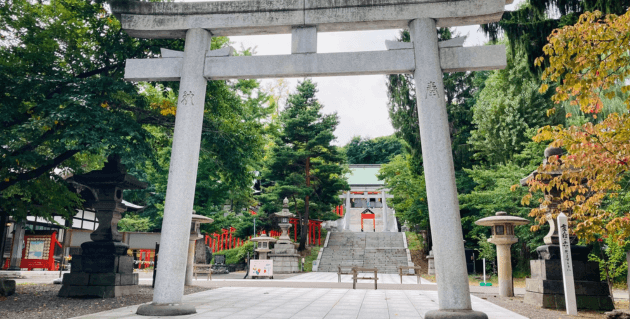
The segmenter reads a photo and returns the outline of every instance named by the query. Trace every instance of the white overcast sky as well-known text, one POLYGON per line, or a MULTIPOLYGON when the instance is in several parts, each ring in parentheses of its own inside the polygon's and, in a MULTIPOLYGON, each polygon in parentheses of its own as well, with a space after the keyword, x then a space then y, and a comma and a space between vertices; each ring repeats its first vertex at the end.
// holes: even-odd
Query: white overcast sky
MULTIPOLYGON (((335 132, 337 138, 336 145, 344 145, 351 140, 353 136, 359 136, 372 138, 389 135, 394 133, 388 114, 386 79, 384 75, 369 75, 365 76, 321 77, 312 78, 319 90, 317 97, 324 108, 324 113, 337 112, 340 122, 335 132)), ((385 40, 393 40, 398 37, 400 30, 382 30, 378 31, 344 32, 318 33, 318 53, 386 50, 385 40)), ((290 54, 291 38, 290 34, 284 35, 242 36, 229 37, 233 47, 240 51, 241 47, 248 48, 255 48, 256 55, 271 55, 290 54)), ((472 46, 483 45, 488 40, 479 29, 478 25, 454 28, 459 34, 468 36, 464 46, 472 46)), ((289 90, 294 93, 298 79, 287 79, 289 90)), ((506 7, 507 12, 526 0, 515 0, 513 4, 506 7)), ((262 87, 272 84, 276 79, 262 80, 262 87)))

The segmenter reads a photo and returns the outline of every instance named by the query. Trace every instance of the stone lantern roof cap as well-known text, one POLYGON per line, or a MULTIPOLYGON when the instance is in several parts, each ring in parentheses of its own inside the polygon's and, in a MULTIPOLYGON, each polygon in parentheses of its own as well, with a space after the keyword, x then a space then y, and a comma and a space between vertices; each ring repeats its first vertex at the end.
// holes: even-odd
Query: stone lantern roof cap
MULTIPOLYGON (((537 175, 542 174, 550 175, 553 179, 553 177, 562 175, 565 170, 561 169, 541 171, 540 172, 538 168, 531 173, 525 177, 520 180, 520 186, 528 186, 529 182, 535 179, 537 175)), ((563 152, 562 148, 554 147, 549 147, 544 150, 544 156, 543 165, 547 165, 549 161, 549 157, 554 156, 562 156, 563 152)))
POLYGON ((270 237, 266 234, 262 234, 261 236, 257 237, 251 239, 251 241, 258 242, 264 242, 266 241, 275 243, 277 240, 274 238, 270 237))
POLYGON ((124 189, 145 189, 148 185, 147 183, 139 181, 138 179, 126 173, 126 169, 125 165, 121 164, 121 158, 117 155, 110 155, 102 170, 97 170, 84 174, 71 177, 72 181, 86 186, 94 188, 114 186, 124 189))
POLYGON ((295 214, 291 213, 288 208, 288 198, 284 197, 286 198, 283 201, 283 209, 279 212, 274 213, 273 216, 281 218, 284 217, 295 217, 295 214))
POLYGON ((495 214, 495 216, 486 217, 476 221, 475 222, 476 225, 485 226, 493 226, 499 224, 505 224, 507 223, 517 225, 527 225, 530 221, 524 218, 509 215, 505 212, 500 211, 495 214))
POLYGON ((214 221, 213 219, 202 215, 192 213, 192 220, 193 222, 206 223, 211 223, 214 221))

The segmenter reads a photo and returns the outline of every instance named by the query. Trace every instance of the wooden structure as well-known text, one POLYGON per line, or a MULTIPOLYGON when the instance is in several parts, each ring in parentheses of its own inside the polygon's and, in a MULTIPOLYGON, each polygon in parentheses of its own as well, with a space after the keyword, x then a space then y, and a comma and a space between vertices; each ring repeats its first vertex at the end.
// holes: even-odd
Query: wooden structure
POLYGON ((373 229, 374 233, 376 231, 376 227, 375 214, 373 213, 368 209, 367 209, 362 213, 361 214, 361 232, 365 231, 364 230, 364 220, 367 219, 371 219, 373 222, 373 229), (364 213, 367 211, 369 213, 364 213))
POLYGON ((356 289, 356 284, 359 279, 368 280, 374 280, 374 289, 377 290, 378 272, 378 268, 365 268, 354 266, 338 266, 338 282, 341 283, 341 275, 352 275, 353 281, 353 289, 356 289), (366 276, 362 277, 358 277, 359 272, 372 272, 374 273, 373 277, 368 277, 366 276), (351 268, 350 272, 342 272, 342 268, 351 268))
POLYGON ((194 269, 193 273, 196 281, 198 279, 198 275, 201 274, 207 274, 207 280, 212 280, 212 265, 210 264, 194 264, 194 269))
POLYGON ((417 284, 420 284, 420 280, 421 276, 419 272, 419 270, 422 268, 418 266, 399 266, 398 269, 399 269, 400 281, 401 285, 403 282, 403 270, 405 270, 414 269, 414 273, 417 278, 417 284))

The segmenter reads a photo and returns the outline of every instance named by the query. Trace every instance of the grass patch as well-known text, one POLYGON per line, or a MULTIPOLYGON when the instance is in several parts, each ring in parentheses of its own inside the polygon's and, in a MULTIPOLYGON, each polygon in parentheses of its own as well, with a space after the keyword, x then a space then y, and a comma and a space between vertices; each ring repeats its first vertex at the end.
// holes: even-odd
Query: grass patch
MULTIPOLYGON (((477 275, 469 275, 469 284, 472 286, 479 286, 480 283, 483 282, 483 276, 477 275)), ((513 287, 516 288, 525 288, 526 284, 525 283, 526 278, 518 278, 514 277, 513 280, 513 287)), ((496 275, 486 275, 486 282, 491 282, 493 287, 497 287, 499 285, 498 280, 498 276, 496 275)))
POLYGON ((38 283, 34 283, 24 282, 22 283, 16 283, 16 286, 32 286, 41 285, 38 283))
POLYGON ((419 250, 423 249, 423 244, 422 239, 417 236, 419 235, 414 232, 408 231, 405 234, 407 239, 408 247, 409 250, 419 250))
MULTIPOLYGON (((243 246, 214 253, 213 256, 220 255, 224 255, 226 259, 226 264, 231 264, 246 263, 247 253, 248 252, 252 253, 253 251, 254 242, 248 240, 243 246)), ((214 256, 211 262, 214 265, 214 256)), ((250 254, 250 258, 254 256, 250 254)))
POLYGON ((421 277, 431 282, 435 283, 436 281, 435 275, 421 274, 421 277))
POLYGON ((305 262, 304 271, 306 272, 310 272, 312 271, 313 261, 316 260, 320 250, 321 246, 312 246, 310 249, 310 254, 306 256, 305 257, 305 262))

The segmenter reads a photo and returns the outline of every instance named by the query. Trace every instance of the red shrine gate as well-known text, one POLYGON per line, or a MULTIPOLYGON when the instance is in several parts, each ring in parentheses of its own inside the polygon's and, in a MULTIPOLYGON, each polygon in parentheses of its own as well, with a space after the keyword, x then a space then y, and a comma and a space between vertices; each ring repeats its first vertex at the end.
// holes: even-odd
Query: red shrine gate
MULTIPOLYGON (((321 246, 321 225, 323 221, 317 220, 309 220, 308 227, 308 239, 307 244, 321 246), (317 238, 317 240, 314 239, 317 238)), ((293 226, 294 232, 294 241, 298 242, 297 234, 297 230, 299 226, 299 218, 290 218, 290 222, 293 226)))
POLYGON ((365 231, 364 230, 364 219, 371 219, 373 222, 373 229, 374 233, 376 229, 375 226, 375 215, 371 210, 367 209, 361 213, 361 232, 365 231))

